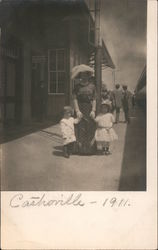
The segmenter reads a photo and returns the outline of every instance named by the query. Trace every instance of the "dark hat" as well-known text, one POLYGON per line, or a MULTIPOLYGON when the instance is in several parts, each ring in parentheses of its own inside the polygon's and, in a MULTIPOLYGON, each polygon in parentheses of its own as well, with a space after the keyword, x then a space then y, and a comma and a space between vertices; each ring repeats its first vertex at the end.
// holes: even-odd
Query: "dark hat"
POLYGON ((118 89, 120 86, 120 84, 116 84, 115 87, 118 89))
POLYGON ((122 85, 123 89, 127 90, 125 89, 127 89, 127 85, 123 84, 125 85, 122 85))
POLYGON ((102 91, 106 91, 105 90, 107 91, 107 85, 104 83, 102 83, 102 88, 101 86, 102 91))

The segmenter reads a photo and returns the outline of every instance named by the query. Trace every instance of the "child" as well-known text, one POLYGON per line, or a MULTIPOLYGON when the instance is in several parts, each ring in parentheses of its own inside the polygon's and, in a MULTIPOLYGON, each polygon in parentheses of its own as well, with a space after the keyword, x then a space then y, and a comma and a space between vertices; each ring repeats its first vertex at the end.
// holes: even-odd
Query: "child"
POLYGON ((75 124, 79 123, 80 119, 78 118, 74 119, 72 116, 72 108, 69 106, 65 106, 64 109, 64 116, 62 120, 60 121, 60 125, 63 139, 63 143, 64 157, 69 158, 71 153, 72 153, 72 148, 73 150, 74 143, 76 140, 75 134, 74 125, 75 124))
POLYGON ((112 113, 110 113, 110 105, 106 103, 103 102, 101 105, 101 112, 95 119, 95 120, 97 124, 97 128, 95 134, 95 139, 97 143, 97 148, 98 150, 102 150, 104 154, 108 155, 111 154, 109 150, 110 142, 118 139, 118 137, 112 127, 115 119, 112 113))

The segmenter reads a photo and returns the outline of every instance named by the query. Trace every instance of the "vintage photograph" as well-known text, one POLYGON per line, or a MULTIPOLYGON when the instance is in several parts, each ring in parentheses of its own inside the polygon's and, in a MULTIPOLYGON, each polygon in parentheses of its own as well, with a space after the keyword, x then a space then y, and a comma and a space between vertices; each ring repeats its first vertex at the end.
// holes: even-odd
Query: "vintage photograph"
POLYGON ((2 152, 1 169, 1 191, 8 191, 143 191, 147 191, 146 158, 146 124, 147 118, 146 99, 147 19, 147 0, 6 0, 0 0, 0 129, 1 135, 0 140, 2 152))

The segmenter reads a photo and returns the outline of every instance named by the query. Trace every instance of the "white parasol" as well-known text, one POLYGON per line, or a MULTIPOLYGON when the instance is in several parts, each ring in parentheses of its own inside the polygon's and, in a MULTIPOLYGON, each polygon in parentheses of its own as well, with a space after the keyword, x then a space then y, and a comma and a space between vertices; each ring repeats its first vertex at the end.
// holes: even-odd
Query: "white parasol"
POLYGON ((75 79, 78 75, 79 73, 83 72, 87 72, 91 73, 92 76, 94 73, 94 71, 90 66, 83 64, 80 65, 78 65, 72 68, 72 70, 71 79, 75 79))

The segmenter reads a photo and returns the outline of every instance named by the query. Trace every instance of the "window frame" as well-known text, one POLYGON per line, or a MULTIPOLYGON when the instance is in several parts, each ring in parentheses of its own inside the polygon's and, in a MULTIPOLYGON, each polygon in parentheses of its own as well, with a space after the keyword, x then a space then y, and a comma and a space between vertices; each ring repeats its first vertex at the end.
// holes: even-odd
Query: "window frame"
POLYGON ((65 93, 64 92, 58 93, 60 92, 52 93, 54 92, 50 92, 50 74, 51 72, 55 72, 56 73, 57 81, 56 79, 57 84, 56 85, 56 89, 58 86, 58 73, 62 72, 66 74, 66 49, 64 48, 57 48, 55 49, 48 49, 48 95, 53 95, 57 96, 60 95, 65 95, 65 93), (57 51, 59 51, 62 50, 64 51, 64 70, 58 70, 58 62, 57 51), (51 51, 55 51, 56 55, 56 70, 50 70, 50 53, 51 51))

